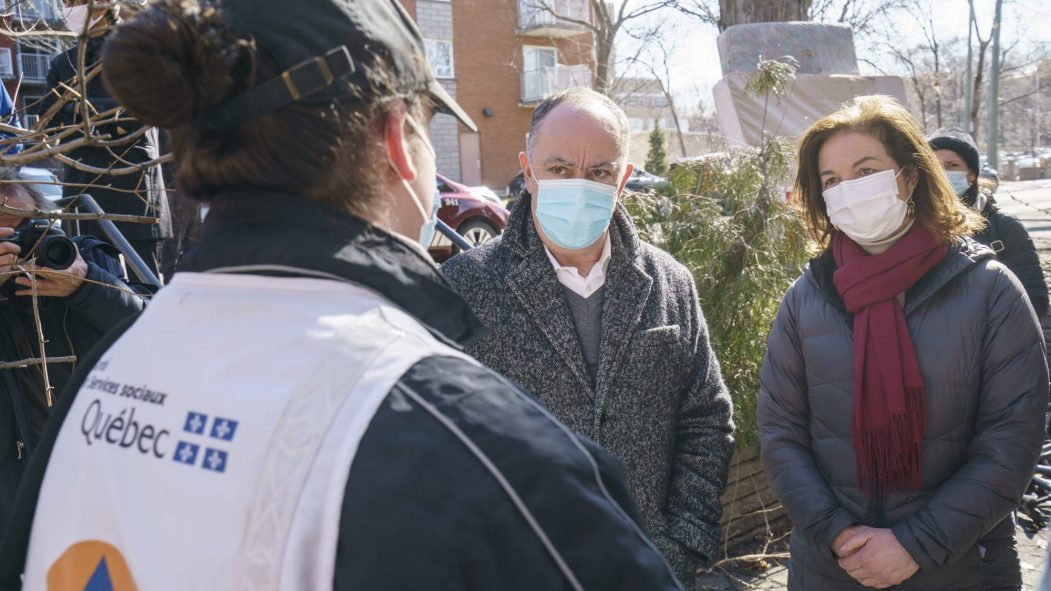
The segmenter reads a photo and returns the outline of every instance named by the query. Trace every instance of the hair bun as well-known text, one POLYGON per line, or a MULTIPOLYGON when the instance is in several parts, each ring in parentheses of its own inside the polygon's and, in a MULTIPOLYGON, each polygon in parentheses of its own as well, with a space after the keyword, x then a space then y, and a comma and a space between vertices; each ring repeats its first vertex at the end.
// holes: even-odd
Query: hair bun
POLYGON ((175 128, 192 122, 203 109, 222 102, 233 95, 250 72, 251 60, 248 44, 239 40, 223 26, 218 11, 212 3, 193 0, 160 0, 116 28, 107 40, 102 52, 102 77, 111 95, 137 119, 146 124, 166 128, 175 128))

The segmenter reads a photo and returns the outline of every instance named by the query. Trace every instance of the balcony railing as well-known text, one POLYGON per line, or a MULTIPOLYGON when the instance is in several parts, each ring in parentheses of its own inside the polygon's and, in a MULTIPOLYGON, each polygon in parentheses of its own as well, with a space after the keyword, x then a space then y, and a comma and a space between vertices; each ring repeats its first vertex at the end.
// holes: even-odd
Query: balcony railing
POLYGON ((524 33, 558 37, 578 34, 584 31, 584 27, 572 20, 589 22, 589 6, 587 0, 519 0, 519 30, 524 33))
POLYGON ((522 103, 538 102, 555 93, 577 86, 591 87, 592 77, 590 68, 586 65, 575 65, 571 66, 557 65, 557 66, 522 72, 522 103))
POLYGON ((15 75, 12 56, 12 50, 3 46, 0 50, 0 76, 4 79, 10 79, 15 78, 15 75))
POLYGON ((60 19, 61 13, 56 4, 53 0, 6 0, 6 4, 7 12, 17 18, 23 20, 37 20, 42 19, 46 21, 56 21, 60 19))
POLYGON ((20 69, 23 79, 27 81, 46 81, 52 56, 44 54, 22 53, 19 56, 20 69))

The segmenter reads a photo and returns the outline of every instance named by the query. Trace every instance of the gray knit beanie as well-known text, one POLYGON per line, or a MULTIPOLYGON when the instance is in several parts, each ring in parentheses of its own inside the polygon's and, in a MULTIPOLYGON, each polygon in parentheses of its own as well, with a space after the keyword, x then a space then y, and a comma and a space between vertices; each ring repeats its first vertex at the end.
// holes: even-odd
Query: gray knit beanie
POLYGON ((965 162, 973 174, 979 174, 980 158, 978 150, 974 141, 970 134, 958 128, 941 128, 931 134, 927 138, 930 146, 934 150, 946 149, 956 152, 965 162))

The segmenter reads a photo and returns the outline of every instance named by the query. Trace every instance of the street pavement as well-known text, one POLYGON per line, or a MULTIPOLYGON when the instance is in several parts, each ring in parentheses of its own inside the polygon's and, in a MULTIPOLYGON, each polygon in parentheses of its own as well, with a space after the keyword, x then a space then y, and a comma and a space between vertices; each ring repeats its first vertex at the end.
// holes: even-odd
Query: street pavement
POLYGON ((996 194, 996 198, 1001 209, 1018 217, 1027 228, 1041 256, 1046 276, 1051 278, 1051 179, 1033 181, 1001 183, 1000 187, 996 194))
MULTIPOLYGON (((1027 228, 1040 255, 1046 278, 1051 278, 1051 179, 1033 181, 1001 183, 996 195, 997 201, 1001 209, 1018 217, 1027 228)), ((787 589, 787 569, 783 564, 769 563, 774 565, 765 569, 754 569, 718 570, 700 578, 701 589, 720 591, 762 590, 767 591, 787 589)), ((1048 533, 1047 527, 1034 534, 1029 534, 1019 527, 1017 533, 1022 570, 1024 591, 1037 590, 1043 572, 1048 551, 1048 533)))

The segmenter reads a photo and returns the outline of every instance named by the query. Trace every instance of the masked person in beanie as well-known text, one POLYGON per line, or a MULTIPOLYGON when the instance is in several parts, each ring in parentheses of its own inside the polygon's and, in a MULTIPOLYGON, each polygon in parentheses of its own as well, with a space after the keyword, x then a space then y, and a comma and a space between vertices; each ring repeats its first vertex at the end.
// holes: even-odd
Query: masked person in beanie
POLYGON ((649 534, 690 589, 697 569, 717 557, 722 496, 733 446, 732 405, 713 351, 691 273, 667 253, 641 240, 619 197, 633 169, 628 160, 629 129, 626 114, 607 97, 587 89, 572 89, 548 98, 534 109, 525 151, 519 154, 527 189, 512 211, 503 235, 447 261, 442 269, 491 330, 467 351, 529 390, 562 422, 610 451, 623 462, 649 534))
POLYGON ((861 96, 813 124, 800 139, 794 195, 799 199, 805 225, 822 250, 785 294, 770 334, 761 374, 757 414, 764 472, 792 521, 789 591, 861 591, 868 588, 934 591, 1018 590, 1022 584, 1012 516, 1029 482, 1043 443, 1049 377, 1040 326, 1015 276, 985 247, 965 237, 981 220, 958 200, 912 115, 891 97, 861 96))
POLYGON ((102 52, 106 84, 131 113, 148 124, 171 128, 181 189, 212 205, 196 249, 141 316, 117 328, 66 390, 24 483, 15 518, 0 554, 0 582, 33 590, 49 588, 314 590, 679 589, 671 571, 640 528, 620 466, 605 451, 575 436, 509 381, 467 357, 460 348, 478 336, 481 326, 424 252, 434 227, 434 153, 425 128, 436 109, 454 115, 468 129, 475 125, 433 78, 417 27, 395 0, 302 0, 291 17, 284 2, 160 0, 115 31, 102 52))
POLYGON ((1000 210, 992 193, 978 184, 978 174, 980 163, 979 153, 971 136, 960 129, 942 128, 928 136, 928 141, 942 165, 955 192, 964 203, 981 214, 986 220, 986 227, 974 235, 974 239, 995 251, 998 260, 1014 273, 1022 284, 1039 319, 1047 314, 1049 301, 1048 289, 1036 249, 1025 227, 1015 216, 1000 210))
MULTIPOLYGON (((171 222, 167 196, 160 166, 129 174, 106 174, 67 165, 62 176, 64 197, 90 194, 106 213, 158 217, 160 224, 113 222, 154 274, 158 274, 158 251, 160 243, 171 236, 171 222)), ((80 93, 78 62, 83 51, 87 76, 99 67, 102 48, 120 13, 120 5, 112 0, 64 0, 63 17, 70 31, 87 38, 52 59, 48 73, 46 94, 37 106, 37 113, 42 119, 49 118, 46 127, 81 125, 82 102, 73 98, 56 107, 60 99, 71 88, 80 93)), ((94 132, 120 145, 108 146, 82 146, 66 154, 80 164, 97 169, 124 168, 149 162, 159 157, 159 132, 155 129, 141 130, 141 123, 131 120, 126 113, 120 113, 121 122, 95 125, 94 132)), ((103 113, 119 106, 104 87, 102 75, 94 75, 87 81, 87 98, 94 112, 103 113)), ((105 239, 97 221, 80 221, 80 233, 105 239)), ((77 133, 63 141, 73 141, 83 136, 77 133)))

